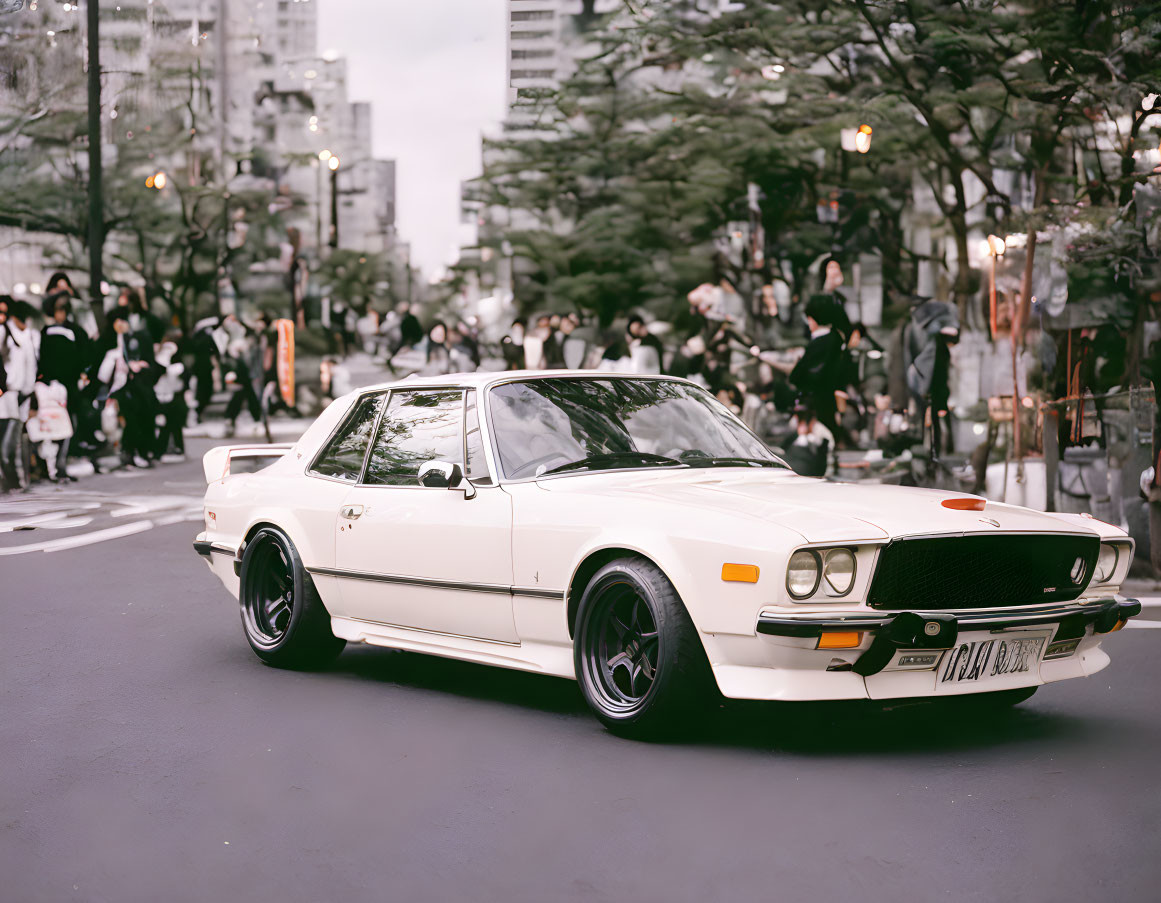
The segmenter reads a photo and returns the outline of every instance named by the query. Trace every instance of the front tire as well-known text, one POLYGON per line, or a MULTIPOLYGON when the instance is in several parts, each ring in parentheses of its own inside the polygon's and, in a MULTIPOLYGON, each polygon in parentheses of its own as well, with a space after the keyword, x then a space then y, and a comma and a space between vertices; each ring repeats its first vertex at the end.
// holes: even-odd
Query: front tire
POLYGON ((575 669, 584 697, 597 718, 613 733, 639 739, 648 739, 671 735, 702 714, 713 689, 713 679, 698 633, 672 584, 655 564, 642 558, 626 557, 603 566, 588 584, 579 604, 574 645, 575 669))
POLYGON ((247 640, 258 658, 273 666, 298 669, 314 669, 330 663, 343 649, 345 641, 334 636, 330 628, 330 618, 292 542, 282 531, 272 527, 264 527, 257 532, 247 545, 243 554, 240 575, 240 602, 242 623, 247 640))

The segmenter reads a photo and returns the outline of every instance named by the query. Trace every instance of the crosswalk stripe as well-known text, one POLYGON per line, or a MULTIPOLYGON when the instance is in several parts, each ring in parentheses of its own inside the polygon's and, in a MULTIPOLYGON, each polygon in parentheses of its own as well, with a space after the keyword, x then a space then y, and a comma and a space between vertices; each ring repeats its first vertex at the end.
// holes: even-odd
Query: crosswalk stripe
POLYGON ((44 542, 11 547, 0 547, 0 556, 24 554, 35 552, 52 552, 70 549, 128 536, 147 531, 155 527, 151 520, 145 520, 96 531, 44 542))

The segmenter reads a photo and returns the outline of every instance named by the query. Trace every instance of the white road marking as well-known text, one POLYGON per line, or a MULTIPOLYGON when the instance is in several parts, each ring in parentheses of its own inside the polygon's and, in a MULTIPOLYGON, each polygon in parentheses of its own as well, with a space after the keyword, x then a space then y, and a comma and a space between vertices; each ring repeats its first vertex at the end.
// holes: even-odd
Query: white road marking
POLYGON ((36 552, 52 552, 75 548, 132 535, 154 529, 153 521, 145 520, 74 536, 38 543, 12 547, 0 547, 0 556, 24 554, 36 552))
POLYGON ((66 518, 68 515, 68 511, 58 511, 4 522, 0 522, 0 532, 12 532, 27 527, 41 526, 51 522, 66 518))
POLYGON ((1125 629, 1133 628, 1134 629, 1161 629, 1161 621, 1130 619, 1125 626, 1125 629))
POLYGON ((37 493, 0 501, 0 535, 23 530, 28 531, 27 539, 37 538, 41 541, 0 547, 0 556, 8 556, 65 550, 121 538, 151 529, 172 524, 201 522, 203 502, 198 495, 172 493, 156 494, 87 492, 53 492, 37 493), (44 531, 51 530, 59 536, 60 531, 79 530, 89 527, 89 532, 81 532, 56 539, 48 539, 44 531))
POLYGON ((1144 608, 1161 608, 1161 597, 1157 596, 1143 596, 1138 599, 1144 608))

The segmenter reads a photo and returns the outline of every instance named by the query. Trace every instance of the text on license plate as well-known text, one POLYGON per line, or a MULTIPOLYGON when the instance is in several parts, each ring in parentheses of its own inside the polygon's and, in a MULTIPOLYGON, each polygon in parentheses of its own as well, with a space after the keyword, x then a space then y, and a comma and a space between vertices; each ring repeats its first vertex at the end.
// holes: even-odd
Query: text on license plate
POLYGON ((977 681, 983 678, 993 678, 1027 672, 1038 664, 1045 640, 1044 636, 1026 637, 1017 638, 999 638, 966 642, 949 651, 940 672, 940 683, 961 683, 977 681))

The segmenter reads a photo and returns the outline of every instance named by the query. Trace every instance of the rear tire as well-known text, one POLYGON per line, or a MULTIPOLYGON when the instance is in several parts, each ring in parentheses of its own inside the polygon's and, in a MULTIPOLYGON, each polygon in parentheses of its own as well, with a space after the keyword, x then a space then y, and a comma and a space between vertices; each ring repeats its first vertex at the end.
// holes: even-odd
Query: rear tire
POLYGON ((642 558, 628 557, 613 561, 600 569, 587 586, 579 604, 574 643, 574 668, 587 704, 605 727, 618 735, 639 739, 658 739, 691 727, 704 712, 715 687, 699 634, 672 584, 655 564, 642 558))
POLYGON ((292 542, 282 531, 272 527, 264 527, 258 531, 246 546, 241 563, 239 600, 244 631, 249 644, 259 658, 272 666, 297 669, 313 669, 328 665, 342 650, 346 642, 334 636, 330 627, 330 618, 292 542))

